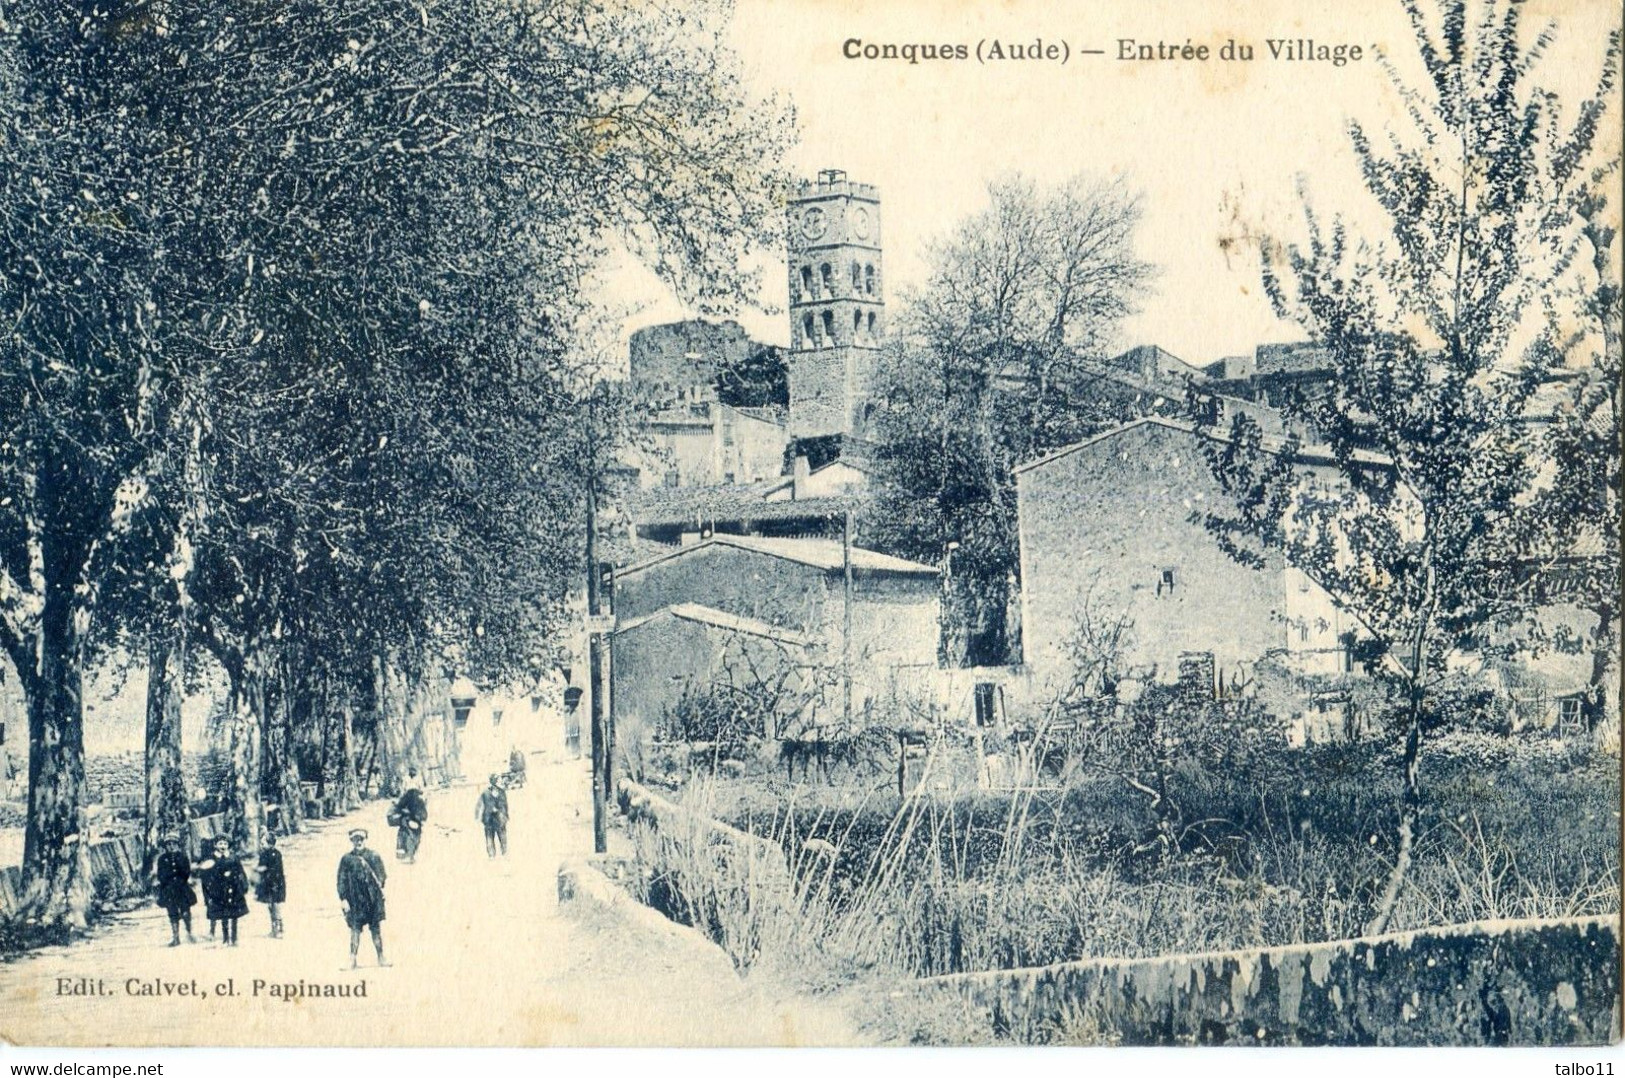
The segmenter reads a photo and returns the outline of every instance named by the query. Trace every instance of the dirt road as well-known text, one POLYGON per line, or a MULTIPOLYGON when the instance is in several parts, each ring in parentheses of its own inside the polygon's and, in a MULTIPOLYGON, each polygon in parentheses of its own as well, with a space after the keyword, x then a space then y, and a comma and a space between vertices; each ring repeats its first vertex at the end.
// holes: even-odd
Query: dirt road
POLYGON ((200 903, 196 910, 200 942, 169 949, 167 918, 156 907, 121 916, 82 943, 43 950, 0 968, 0 1034, 13 1043, 39 1045, 782 1045, 849 1042, 851 1035, 832 1010, 801 1001, 770 999, 737 978, 720 953, 691 934, 651 931, 593 906, 559 908, 555 880, 560 860, 591 852, 585 764, 533 755, 528 786, 512 793, 509 857, 489 861, 473 811, 478 789, 466 786, 430 793, 430 823, 416 864, 397 863, 383 803, 373 803, 343 820, 321 821, 283 843, 288 879, 285 938, 269 939, 266 908, 253 902, 236 949, 208 941, 200 903), (385 942, 390 968, 375 968, 370 943, 363 938, 360 970, 349 970, 348 935, 335 894, 336 865, 348 846, 345 829, 359 822, 388 867, 385 942), (350 990, 349 996, 311 995, 317 992, 350 990))

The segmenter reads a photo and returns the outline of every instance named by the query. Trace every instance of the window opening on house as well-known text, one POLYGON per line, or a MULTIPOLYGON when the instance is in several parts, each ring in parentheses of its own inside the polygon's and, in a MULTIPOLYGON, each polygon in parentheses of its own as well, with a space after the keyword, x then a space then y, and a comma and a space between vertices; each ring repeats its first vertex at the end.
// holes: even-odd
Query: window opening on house
POLYGON ((997 685, 992 682, 977 682, 974 689, 974 701, 975 719, 977 727, 991 727, 996 723, 997 711, 997 685))

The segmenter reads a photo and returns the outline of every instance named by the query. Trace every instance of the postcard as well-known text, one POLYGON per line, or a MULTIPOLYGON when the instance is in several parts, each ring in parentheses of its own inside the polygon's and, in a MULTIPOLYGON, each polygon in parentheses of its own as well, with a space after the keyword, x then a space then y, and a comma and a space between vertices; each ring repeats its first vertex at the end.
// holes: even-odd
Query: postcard
POLYGON ((840 2, 836 0, 328 0, 265 5, 15 2, 0 29, 0 1039, 24 1047, 1497 1046, 1596 1049, 1620 1040, 1621 12, 1602 0, 840 2))

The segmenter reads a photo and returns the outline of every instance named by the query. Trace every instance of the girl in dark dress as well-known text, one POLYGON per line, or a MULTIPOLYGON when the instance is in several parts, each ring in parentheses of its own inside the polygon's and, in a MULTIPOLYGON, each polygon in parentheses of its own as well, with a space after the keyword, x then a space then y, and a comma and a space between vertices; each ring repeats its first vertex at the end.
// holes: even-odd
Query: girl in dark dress
POLYGON ((159 855, 155 866, 157 902, 168 914, 172 932, 171 946, 178 946, 180 942, 180 927, 184 923, 189 942, 196 942, 192 929, 191 908, 197 901, 190 882, 191 868, 189 859, 182 849, 178 835, 166 834, 163 840, 163 850, 159 855))
POLYGON ((286 898, 286 883, 281 852, 276 847, 275 835, 267 834, 264 848, 259 857, 256 899, 268 906, 271 923, 271 938, 280 938, 283 934, 283 925, 280 913, 280 905, 286 898))
POLYGON ((248 913, 246 898, 248 886, 246 873, 240 861, 231 855, 230 843, 225 837, 214 839, 212 859, 200 862, 202 887, 210 919, 220 921, 222 928, 222 941, 229 946, 236 946, 238 941, 238 920, 248 913))

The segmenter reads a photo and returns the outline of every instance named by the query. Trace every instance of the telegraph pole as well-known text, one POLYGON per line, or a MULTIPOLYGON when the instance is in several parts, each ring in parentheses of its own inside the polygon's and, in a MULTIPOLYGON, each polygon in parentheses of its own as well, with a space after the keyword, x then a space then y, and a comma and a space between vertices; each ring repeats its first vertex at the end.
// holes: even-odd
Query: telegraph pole
POLYGON ((599 621, 602 604, 596 521, 598 472, 596 422, 596 383, 590 388, 586 418, 587 424, 588 470, 586 498, 586 540, 589 653, 590 732, 594 847, 596 853, 607 853, 607 815, 611 786, 612 759, 607 717, 607 688, 604 677, 604 643, 599 621))
POLYGON ((852 543, 853 524, 852 512, 849 504, 845 511, 843 532, 844 614, 843 648, 843 715, 844 723, 843 736, 851 737, 852 725, 852 682, 853 592, 852 543))

